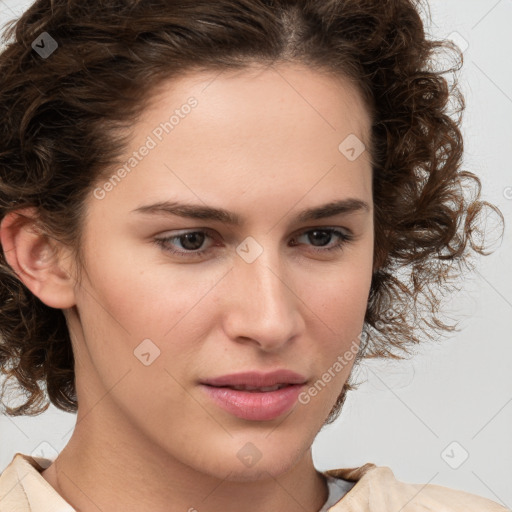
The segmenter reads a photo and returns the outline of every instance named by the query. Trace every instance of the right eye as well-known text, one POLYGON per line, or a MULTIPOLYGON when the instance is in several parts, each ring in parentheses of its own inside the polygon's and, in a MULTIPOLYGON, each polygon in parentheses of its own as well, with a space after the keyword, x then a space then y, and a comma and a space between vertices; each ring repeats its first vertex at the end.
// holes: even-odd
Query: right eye
POLYGON ((198 250, 203 244, 206 238, 212 238, 207 233, 207 231, 199 230, 188 230, 190 231, 183 232, 167 237, 154 239, 155 243, 166 251, 179 256, 192 258, 201 256, 208 252, 211 249, 198 250), (182 247, 181 251, 172 248, 171 243, 179 242, 182 247))

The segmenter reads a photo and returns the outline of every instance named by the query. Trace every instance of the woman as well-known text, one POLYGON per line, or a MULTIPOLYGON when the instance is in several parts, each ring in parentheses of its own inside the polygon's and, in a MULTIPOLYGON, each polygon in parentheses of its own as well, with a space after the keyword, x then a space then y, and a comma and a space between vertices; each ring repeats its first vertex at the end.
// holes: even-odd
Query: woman
POLYGON ((488 499, 434 485, 407 484, 396 480, 389 468, 372 465, 319 473, 312 464, 311 445, 321 427, 337 418, 351 384, 351 370, 366 357, 398 357, 421 341, 451 328, 438 322, 439 296, 473 252, 485 252, 471 237, 486 203, 464 196, 462 186, 478 185, 478 177, 460 170, 462 140, 458 125, 447 113, 449 100, 464 101, 428 63, 433 51, 444 44, 426 40, 417 6, 409 0, 383 2, 262 0, 77 2, 38 0, 6 34, 10 43, 0 57, 3 124, 0 168, 2 269, 0 362, 6 375, 15 379, 28 398, 20 407, 6 408, 7 414, 34 414, 45 409, 43 381, 52 404, 78 415, 76 427, 68 444, 54 461, 17 454, 0 478, 1 510, 199 510, 293 511, 506 510, 488 499))

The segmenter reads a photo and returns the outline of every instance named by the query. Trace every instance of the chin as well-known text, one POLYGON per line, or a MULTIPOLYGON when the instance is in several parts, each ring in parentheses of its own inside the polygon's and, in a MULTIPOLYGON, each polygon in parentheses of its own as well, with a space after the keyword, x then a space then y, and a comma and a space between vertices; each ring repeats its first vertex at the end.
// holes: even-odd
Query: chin
POLYGON ((277 478, 289 471, 301 463, 301 459, 307 456, 309 446, 306 439, 301 441, 289 436, 287 441, 277 434, 274 440, 271 436, 245 436, 241 439, 234 437, 227 446, 220 447, 219 453, 212 462, 212 468, 216 477, 221 473, 227 475, 227 480, 234 481, 253 481, 277 478), (304 445, 304 449, 300 448, 304 445))
POLYGON ((289 471, 294 465, 292 459, 287 463, 277 459, 275 456, 263 463, 263 458, 251 468, 248 467, 244 468, 241 464, 231 468, 226 468, 226 472, 231 471, 226 479, 226 480, 236 482, 253 482, 277 478, 289 471))

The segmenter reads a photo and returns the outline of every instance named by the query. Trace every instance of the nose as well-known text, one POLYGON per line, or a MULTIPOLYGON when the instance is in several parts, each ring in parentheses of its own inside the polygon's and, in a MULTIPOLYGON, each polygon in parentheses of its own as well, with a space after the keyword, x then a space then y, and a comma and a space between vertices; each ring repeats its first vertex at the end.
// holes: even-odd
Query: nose
POLYGON ((292 280, 292 274, 277 255, 277 249, 271 253, 270 249, 265 249, 261 255, 252 263, 248 263, 241 258, 235 258, 235 263, 225 284, 224 321, 224 330, 229 338, 236 341, 255 344, 260 349, 267 352, 276 352, 289 343, 300 333, 304 326, 304 321, 300 312, 301 299, 296 294, 292 280))

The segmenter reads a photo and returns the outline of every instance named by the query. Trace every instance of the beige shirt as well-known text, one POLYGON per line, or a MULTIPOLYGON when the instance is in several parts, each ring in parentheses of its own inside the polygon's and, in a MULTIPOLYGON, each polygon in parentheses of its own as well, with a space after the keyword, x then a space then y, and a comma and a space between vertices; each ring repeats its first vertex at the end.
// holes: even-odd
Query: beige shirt
MULTIPOLYGON (((507 509, 492 501, 469 493, 431 484, 410 484, 398 481, 388 467, 368 463, 358 468, 349 468, 330 470, 323 473, 330 483, 328 504, 336 495, 343 496, 327 510, 331 512, 458 512, 506 512, 507 509), (342 480, 333 486, 332 477, 342 480)), ((40 473, 52 463, 48 460, 17 453, 0 476, 0 512, 75 512, 71 505, 66 502, 43 477, 40 473)))

